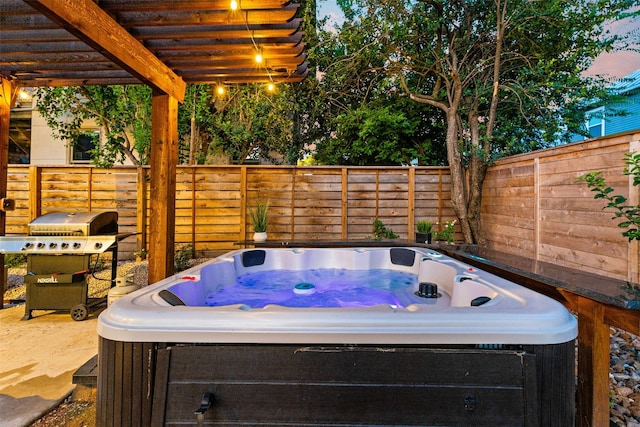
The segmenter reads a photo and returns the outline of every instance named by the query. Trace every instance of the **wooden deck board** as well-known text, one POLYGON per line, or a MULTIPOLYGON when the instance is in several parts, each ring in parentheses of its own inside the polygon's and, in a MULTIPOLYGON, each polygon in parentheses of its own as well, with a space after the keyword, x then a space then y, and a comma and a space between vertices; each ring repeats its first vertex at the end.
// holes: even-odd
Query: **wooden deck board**
POLYGON ((99 356, 95 355, 74 372, 72 379, 72 384, 82 385, 92 387, 97 387, 98 363, 98 357, 99 356))

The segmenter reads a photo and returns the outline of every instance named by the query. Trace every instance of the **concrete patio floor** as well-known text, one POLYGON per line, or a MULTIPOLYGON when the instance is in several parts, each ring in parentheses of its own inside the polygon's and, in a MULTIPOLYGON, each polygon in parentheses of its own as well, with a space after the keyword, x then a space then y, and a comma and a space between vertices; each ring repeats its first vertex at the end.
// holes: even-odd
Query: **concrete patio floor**
POLYGON ((17 427, 28 426, 58 405, 73 392, 75 386, 72 382, 73 373, 88 360, 97 354, 98 336, 96 331, 97 317, 103 306, 96 307, 90 311, 88 319, 81 321, 74 321, 68 312, 35 310, 33 319, 22 321, 24 313, 24 305, 18 305, 0 310, 0 424, 4 427, 17 427))

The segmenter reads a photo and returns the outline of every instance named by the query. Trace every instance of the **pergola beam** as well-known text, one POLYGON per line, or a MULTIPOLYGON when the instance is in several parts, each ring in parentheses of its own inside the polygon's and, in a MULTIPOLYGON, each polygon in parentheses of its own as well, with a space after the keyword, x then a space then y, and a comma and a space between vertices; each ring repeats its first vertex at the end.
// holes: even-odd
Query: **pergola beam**
POLYGON ((183 102, 186 88, 186 83, 147 49, 110 16, 91 0, 24 0, 30 5, 111 60, 115 63, 158 91, 176 98, 179 102, 183 102))
MULTIPOLYGON (((15 93, 14 86, 11 81, 0 76, 0 199, 6 198, 7 189, 8 167, 8 152, 9 138, 10 116, 10 109, 14 102, 15 98, 15 93)), ((4 255, 0 254, 0 283, 0 290, 3 296, 6 286, 4 272, 4 255)), ((4 210, 0 209, 0 235, 5 235, 6 217, 4 210)), ((0 308, 3 308, 3 300, 0 300, 0 308)))
POLYGON ((152 116, 151 159, 153 164, 150 170, 151 175, 149 229, 149 262, 148 277, 149 283, 154 283, 174 273, 175 243, 175 220, 176 166, 178 162, 178 135, 177 128, 178 106, 175 98, 162 94, 153 94, 152 101, 152 116))

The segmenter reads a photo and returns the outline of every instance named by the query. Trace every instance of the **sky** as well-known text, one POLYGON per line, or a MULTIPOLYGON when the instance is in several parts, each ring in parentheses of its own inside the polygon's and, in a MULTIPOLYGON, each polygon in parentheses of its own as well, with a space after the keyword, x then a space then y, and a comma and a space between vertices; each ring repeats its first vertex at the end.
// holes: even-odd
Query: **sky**
MULTIPOLYGON (((596 58, 593 64, 585 74, 592 75, 598 74, 607 76, 613 80, 623 77, 640 68, 640 53, 629 51, 616 51, 618 52, 604 53, 596 58)), ((609 29, 613 34, 627 35, 625 34, 632 33, 637 41, 635 48, 640 49, 640 18, 634 20, 628 19, 617 22, 610 26, 609 29)))
MULTIPOLYGON (((604 53, 595 59, 593 65, 584 73, 587 75, 601 75, 612 81, 623 77, 640 68, 640 52, 626 51, 620 51, 611 53, 604 53)), ((330 20, 339 23, 344 22, 344 16, 334 0, 318 0, 318 17, 330 16, 330 20)), ((621 21, 610 27, 611 31, 616 34, 625 34, 629 32, 633 32, 639 41, 635 48, 640 49, 640 18, 633 21, 629 20, 621 21)))

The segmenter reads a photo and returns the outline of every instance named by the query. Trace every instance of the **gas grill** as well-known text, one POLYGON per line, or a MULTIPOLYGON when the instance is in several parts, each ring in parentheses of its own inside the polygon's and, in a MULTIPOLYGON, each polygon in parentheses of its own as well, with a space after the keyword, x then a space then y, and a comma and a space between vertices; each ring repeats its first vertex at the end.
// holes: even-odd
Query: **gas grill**
POLYGON ((112 252, 112 287, 115 281, 117 265, 117 242, 131 234, 118 234, 118 212, 53 212, 40 216, 28 224, 28 236, 0 236, 0 253, 19 253, 27 255, 26 295, 24 320, 32 319, 32 311, 37 309, 46 310, 70 310, 71 316, 74 320, 84 320, 88 317, 89 308, 104 302, 106 298, 88 298, 88 289, 87 274, 91 272, 91 256, 108 251, 112 252))

